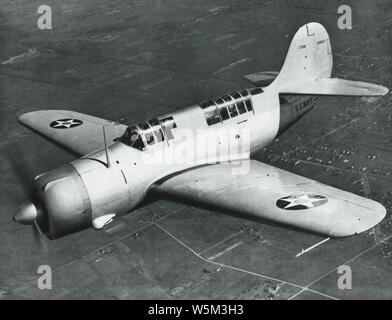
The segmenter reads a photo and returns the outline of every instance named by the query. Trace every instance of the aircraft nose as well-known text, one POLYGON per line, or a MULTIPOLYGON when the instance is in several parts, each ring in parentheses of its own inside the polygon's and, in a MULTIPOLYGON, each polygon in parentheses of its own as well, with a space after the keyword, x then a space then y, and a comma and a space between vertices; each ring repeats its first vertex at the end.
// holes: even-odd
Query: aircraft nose
POLYGON ((25 225, 30 225, 34 223, 34 221, 36 221, 38 214, 36 206, 32 203, 27 202, 20 205, 17 211, 13 217, 13 220, 17 223, 25 225))

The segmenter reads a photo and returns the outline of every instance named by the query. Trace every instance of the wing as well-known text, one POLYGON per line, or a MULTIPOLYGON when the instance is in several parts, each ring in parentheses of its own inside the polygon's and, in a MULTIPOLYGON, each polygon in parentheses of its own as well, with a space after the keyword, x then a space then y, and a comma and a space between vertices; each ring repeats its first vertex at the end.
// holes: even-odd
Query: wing
POLYGON ((385 217, 386 211, 382 205, 372 200, 328 186, 312 180, 271 166, 266 164, 251 160, 241 164, 249 167, 249 173, 242 175, 233 175, 239 167, 228 164, 222 164, 203 167, 181 173, 157 184, 156 188, 159 192, 210 205, 256 217, 335 237, 349 236, 365 231, 378 223, 385 217))
POLYGON ((80 156, 91 152, 100 148, 104 147, 103 128, 105 126, 105 132, 108 144, 112 143, 114 138, 119 137, 125 130, 126 126, 107 120, 76 112, 63 110, 46 110, 44 111, 36 111, 24 114, 19 117, 19 121, 28 128, 36 132, 42 136, 55 143, 80 156))

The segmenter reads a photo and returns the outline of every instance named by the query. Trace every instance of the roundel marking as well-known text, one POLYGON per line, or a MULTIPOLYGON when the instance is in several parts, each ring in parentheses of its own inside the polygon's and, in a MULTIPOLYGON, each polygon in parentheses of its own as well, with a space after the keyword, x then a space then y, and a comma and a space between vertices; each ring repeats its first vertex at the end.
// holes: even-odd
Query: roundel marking
POLYGON ((287 196, 281 198, 277 200, 276 205, 280 208, 286 210, 299 210, 308 209, 320 206, 327 203, 328 199, 325 196, 316 194, 297 194, 293 195, 287 196))
POLYGON ((55 129, 67 129, 79 126, 84 122, 78 119, 70 118, 66 118, 68 119, 62 119, 56 120, 50 123, 50 127, 51 127, 55 129))

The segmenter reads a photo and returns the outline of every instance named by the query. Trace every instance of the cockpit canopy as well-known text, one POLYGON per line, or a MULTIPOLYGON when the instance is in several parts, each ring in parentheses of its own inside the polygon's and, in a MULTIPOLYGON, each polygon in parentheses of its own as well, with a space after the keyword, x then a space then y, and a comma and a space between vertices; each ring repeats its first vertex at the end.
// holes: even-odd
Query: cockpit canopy
POLYGON ((251 96, 259 94, 263 92, 262 88, 256 87, 248 90, 244 90, 227 94, 223 96, 203 102, 199 104, 200 108, 203 110, 206 121, 208 126, 210 126, 218 123, 222 123, 243 114, 254 112, 252 102, 251 96))
POLYGON ((119 139, 119 141, 131 147, 135 148, 139 150, 144 151, 155 146, 164 142, 165 140, 168 144, 170 140, 174 139, 172 131, 174 129, 177 127, 172 116, 168 116, 161 119, 155 118, 140 123, 136 125, 133 125, 127 128, 124 133, 119 139))

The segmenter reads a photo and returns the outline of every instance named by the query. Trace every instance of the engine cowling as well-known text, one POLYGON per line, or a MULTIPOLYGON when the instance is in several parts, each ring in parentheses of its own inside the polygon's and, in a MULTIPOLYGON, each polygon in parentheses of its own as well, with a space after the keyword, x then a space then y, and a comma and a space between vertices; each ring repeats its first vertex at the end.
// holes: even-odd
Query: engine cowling
POLYGON ((49 238, 53 239, 87 228, 91 226, 92 216, 92 211, 89 196, 81 177, 77 170, 70 163, 59 168, 41 175, 35 179, 34 185, 42 204, 43 208, 43 213, 46 217, 38 218, 37 221, 42 230, 49 238))
POLYGON ((100 150, 73 161, 59 168, 37 176, 33 182, 37 197, 33 202, 23 204, 14 217, 15 221, 22 224, 30 224, 37 223, 43 233, 51 239, 55 239, 91 227, 99 229, 109 223, 115 217, 129 212, 142 201, 152 184, 163 171, 163 167, 153 165, 143 160, 143 154, 139 151, 121 144, 110 145, 110 166, 106 160, 105 151, 100 150))

